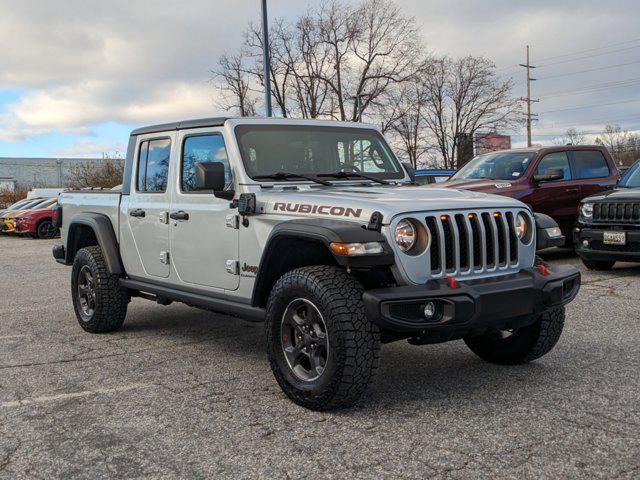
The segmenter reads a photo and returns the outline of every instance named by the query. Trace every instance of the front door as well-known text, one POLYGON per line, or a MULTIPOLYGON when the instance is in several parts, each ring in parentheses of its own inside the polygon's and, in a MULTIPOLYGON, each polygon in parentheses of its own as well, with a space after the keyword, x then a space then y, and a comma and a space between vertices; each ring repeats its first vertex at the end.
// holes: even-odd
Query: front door
POLYGON ((228 189, 233 189, 233 180, 223 136, 221 130, 204 130, 179 131, 179 142, 181 149, 177 164, 178 170, 171 206, 170 232, 171 254, 175 271, 182 283, 196 287, 210 287, 229 290, 238 289, 239 277, 237 270, 239 232, 236 217, 238 209, 231 209, 229 200, 215 197, 211 191, 197 191, 195 181, 196 163, 209 162, 224 162, 228 189))
POLYGON ((142 271, 129 272, 141 276, 167 278, 170 274, 169 235, 168 213, 170 205, 170 193, 167 187, 168 183, 172 143, 172 137, 163 136, 159 138, 141 138, 138 142, 136 160, 136 172, 129 203, 123 214, 128 228, 135 244, 135 252, 139 258, 139 262, 142 266, 142 271))
POLYGON ((564 178, 558 180, 540 183, 534 186, 532 193, 527 197, 521 200, 534 206, 536 212, 551 216, 560 226, 565 236, 571 235, 571 229, 576 218, 581 195, 579 183, 573 177, 568 156, 564 151, 550 153, 541 158, 535 170, 534 175, 546 173, 550 170, 563 170, 564 178))

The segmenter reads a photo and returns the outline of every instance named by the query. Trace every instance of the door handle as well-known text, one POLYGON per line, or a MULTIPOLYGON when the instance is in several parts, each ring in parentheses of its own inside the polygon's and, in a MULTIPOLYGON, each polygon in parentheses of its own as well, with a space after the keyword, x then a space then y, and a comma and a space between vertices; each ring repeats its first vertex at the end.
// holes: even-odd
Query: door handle
POLYGON ((580 192, 578 188, 568 188, 570 189, 566 189, 566 193, 573 194, 580 192))
POLYGON ((146 213, 144 210, 140 209, 134 209, 129 212, 130 216, 135 217, 140 217, 138 218, 145 217, 146 213))
POLYGON ((183 211, 177 211, 179 212, 174 212, 170 213, 170 218, 173 220, 185 220, 185 221, 189 220, 189 214, 183 211))

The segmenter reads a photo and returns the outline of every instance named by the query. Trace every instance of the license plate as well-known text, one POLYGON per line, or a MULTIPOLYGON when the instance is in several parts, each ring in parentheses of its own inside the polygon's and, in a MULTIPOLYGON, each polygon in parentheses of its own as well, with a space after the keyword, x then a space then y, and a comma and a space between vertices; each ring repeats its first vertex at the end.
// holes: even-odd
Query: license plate
POLYGON ((626 245, 626 232, 604 232, 603 241, 604 244, 617 245, 626 245))

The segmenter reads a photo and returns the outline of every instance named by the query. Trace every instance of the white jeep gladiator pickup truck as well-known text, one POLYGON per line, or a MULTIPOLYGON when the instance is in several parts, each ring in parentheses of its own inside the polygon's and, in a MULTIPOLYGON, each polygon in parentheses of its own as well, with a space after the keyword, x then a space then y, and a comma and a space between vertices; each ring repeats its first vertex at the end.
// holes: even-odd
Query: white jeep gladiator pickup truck
POLYGON ((580 287, 580 272, 569 266, 552 268, 536 260, 536 224, 532 211, 523 203, 506 197, 431 187, 408 187, 411 171, 399 163, 381 134, 374 126, 326 121, 213 118, 146 127, 131 132, 121 191, 67 191, 61 194, 53 216, 62 233, 62 244, 54 247, 53 256, 60 263, 72 265, 71 294, 79 325, 90 333, 108 332, 122 327, 131 296, 149 299, 164 305, 177 301, 209 310, 265 322, 268 358, 278 384, 293 401, 312 410, 350 406, 363 394, 378 365, 380 344, 403 339, 417 345, 461 339, 482 359, 503 365, 532 361, 550 351, 558 340, 564 324, 564 305, 574 298, 580 287))

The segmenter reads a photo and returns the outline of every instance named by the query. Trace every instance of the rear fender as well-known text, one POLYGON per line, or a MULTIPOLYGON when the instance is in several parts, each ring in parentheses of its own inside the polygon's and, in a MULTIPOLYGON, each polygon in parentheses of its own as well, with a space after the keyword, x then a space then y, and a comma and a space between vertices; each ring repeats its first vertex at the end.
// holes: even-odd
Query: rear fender
POLYGON ((107 269, 110 274, 124 275, 124 269, 119 250, 119 246, 116 235, 110 220, 106 215, 95 213, 81 213, 73 216, 69 221, 66 250, 65 254, 66 256, 65 263, 70 266, 73 262, 77 251, 86 246, 98 244, 101 248, 106 264, 107 269))

